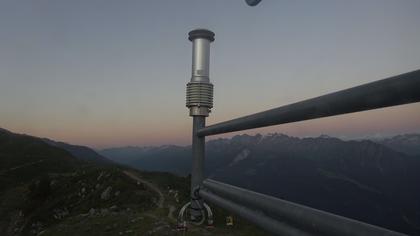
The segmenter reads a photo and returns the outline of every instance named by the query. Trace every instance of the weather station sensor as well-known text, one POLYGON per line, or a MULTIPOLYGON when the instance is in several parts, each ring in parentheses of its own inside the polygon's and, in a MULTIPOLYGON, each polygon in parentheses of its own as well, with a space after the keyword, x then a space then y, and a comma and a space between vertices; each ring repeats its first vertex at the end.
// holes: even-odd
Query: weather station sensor
POLYGON ((213 106, 213 85, 210 83, 209 74, 210 43, 214 41, 214 33, 205 29, 197 29, 190 32, 188 39, 193 43, 192 62, 192 72, 191 81, 187 85, 186 105, 190 110, 190 116, 208 116, 213 106))

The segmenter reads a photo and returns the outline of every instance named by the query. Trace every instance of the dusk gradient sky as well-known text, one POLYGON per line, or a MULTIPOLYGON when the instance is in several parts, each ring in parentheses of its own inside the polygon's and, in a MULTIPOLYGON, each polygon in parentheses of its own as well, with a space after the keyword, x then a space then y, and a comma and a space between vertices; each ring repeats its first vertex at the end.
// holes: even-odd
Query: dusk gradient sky
MULTIPOLYGON (((420 69, 420 0, 356 0, 348 1, 326 0, 264 0, 256 7, 248 7, 243 0, 192 0, 188 1, 152 0, 147 1, 127 0, 114 1, 100 0, 39 0, 35 1, 1 0, 0 5, 0 127, 14 131, 97 148, 132 145, 140 146, 170 144, 187 145, 191 142, 191 119, 185 106, 185 86, 191 75, 191 44, 187 39, 187 33, 194 28, 206 28, 215 32, 217 38, 211 47, 210 79, 215 86, 214 108, 208 120, 208 124, 242 116, 414 70, 420 69)), ((316 136, 324 134, 346 138, 355 138, 420 132, 420 103, 247 131, 241 133, 258 133, 280 132, 295 136, 316 136)))

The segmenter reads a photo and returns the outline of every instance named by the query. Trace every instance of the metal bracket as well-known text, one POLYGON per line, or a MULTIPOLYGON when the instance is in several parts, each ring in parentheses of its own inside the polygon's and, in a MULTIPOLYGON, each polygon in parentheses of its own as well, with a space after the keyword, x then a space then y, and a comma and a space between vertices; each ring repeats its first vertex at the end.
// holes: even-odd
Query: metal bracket
POLYGON ((201 187, 196 187, 193 192, 193 196, 192 200, 184 205, 181 209, 178 216, 178 227, 185 227, 185 222, 189 222, 195 225, 202 225, 206 220, 207 218, 207 224, 208 226, 212 226, 214 222, 213 219, 213 214, 211 209, 206 203, 202 201, 202 199, 199 194, 200 188, 201 187), (195 209, 193 210, 198 210, 201 214, 199 218, 200 219, 196 221, 194 220, 185 220, 187 219, 191 219, 191 217, 185 217, 188 216, 184 213, 186 212, 190 212, 192 203, 194 201, 198 207, 199 205, 200 207, 199 209, 195 209))

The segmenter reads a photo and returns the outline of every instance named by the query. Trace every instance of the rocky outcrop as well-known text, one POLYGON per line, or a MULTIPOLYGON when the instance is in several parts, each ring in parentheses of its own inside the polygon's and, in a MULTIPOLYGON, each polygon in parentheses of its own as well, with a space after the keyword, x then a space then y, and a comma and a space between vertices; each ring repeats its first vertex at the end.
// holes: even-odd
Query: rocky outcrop
POLYGON ((112 188, 113 187, 109 186, 102 192, 101 197, 101 199, 104 200, 109 200, 111 198, 111 194, 112 188))

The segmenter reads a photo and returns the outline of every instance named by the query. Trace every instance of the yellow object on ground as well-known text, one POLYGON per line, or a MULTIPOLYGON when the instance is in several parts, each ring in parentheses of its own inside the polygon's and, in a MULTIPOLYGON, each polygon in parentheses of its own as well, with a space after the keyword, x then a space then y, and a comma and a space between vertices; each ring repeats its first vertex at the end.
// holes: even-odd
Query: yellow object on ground
POLYGON ((233 217, 231 216, 227 216, 226 219, 226 225, 229 226, 233 226, 233 217))

